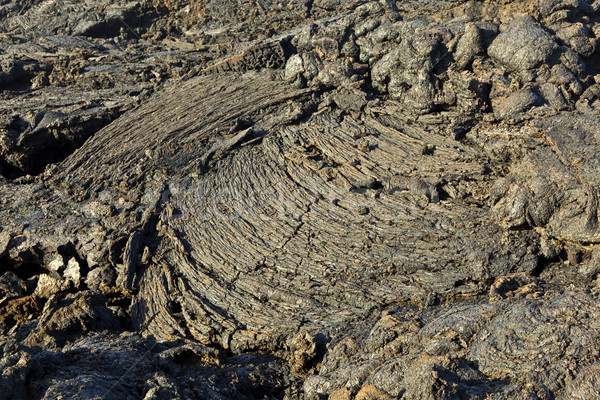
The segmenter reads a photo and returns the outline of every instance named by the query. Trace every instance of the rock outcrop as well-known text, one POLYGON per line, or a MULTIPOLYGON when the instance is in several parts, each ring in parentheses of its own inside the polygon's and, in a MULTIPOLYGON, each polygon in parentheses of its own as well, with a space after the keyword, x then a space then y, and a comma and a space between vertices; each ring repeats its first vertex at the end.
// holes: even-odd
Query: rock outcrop
POLYGON ((307 1, 77 2, 9 1, 0 6, 0 302, 0 399, 43 398, 121 398, 456 399, 595 399, 598 373, 600 234, 598 215, 600 135, 599 1, 307 1))

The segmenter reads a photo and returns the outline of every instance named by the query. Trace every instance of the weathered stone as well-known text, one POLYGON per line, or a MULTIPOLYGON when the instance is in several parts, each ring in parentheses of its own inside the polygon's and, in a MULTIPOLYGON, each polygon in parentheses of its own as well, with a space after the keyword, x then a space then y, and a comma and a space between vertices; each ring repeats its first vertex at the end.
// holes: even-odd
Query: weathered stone
POLYGON ((512 70, 518 72, 523 72, 536 67, 545 62, 558 47, 549 34, 530 15, 523 15, 514 18, 508 25, 501 27, 502 31, 491 44, 488 49, 488 54, 502 63, 512 70))
POLYGON ((291 83, 295 83, 298 87, 304 87, 307 85, 311 85, 312 81, 318 76, 323 67, 322 61, 316 56, 311 53, 307 54, 295 54, 287 61, 284 74, 285 80, 291 83))
POLYGON ((10 298, 23 296, 26 290, 26 286, 24 282, 20 279, 12 272, 8 271, 3 274, 0 278, 0 303, 4 302, 6 299, 10 298))
POLYGON ((62 292, 67 290, 72 287, 72 283, 65 281, 57 279, 47 274, 43 274, 39 276, 36 289, 34 295, 44 298, 49 298, 54 295, 62 292))
POLYGON ((567 102, 559 88, 554 85, 550 83, 546 83, 540 86, 540 93, 543 98, 549 105, 558 110, 566 110, 569 106, 567 102))
POLYGON ((108 266, 102 267, 97 267, 91 270, 88 274, 86 278, 86 284, 88 288, 94 291, 99 289, 102 286, 109 286, 114 284, 116 280, 116 273, 113 268, 108 266))
POLYGON ((313 368, 317 367, 317 363, 321 360, 325 352, 325 338, 321 338, 316 335, 312 335, 305 331, 301 331, 289 341, 287 345, 289 347, 291 356, 290 363, 292 372, 304 375, 310 372, 313 368))
POLYGON ((81 271, 79 263, 75 258, 70 258, 64 271, 63 270, 63 275, 66 279, 70 280, 77 286, 78 286, 82 277, 81 275, 81 271))
POLYGON ((0 14, 0 398, 121 398, 456 399, 539 399, 594 398, 598 353, 598 203, 600 72, 597 61, 598 1, 456 1, 322 0, 79 2, 68 2, 4 1, 0 14))
POLYGON ((458 69, 461 70, 469 67, 473 61, 476 55, 484 51, 483 44, 483 39, 480 31, 476 24, 466 24, 464 33, 459 40, 454 55, 454 57, 458 65, 458 69))
POLYGON ((524 89, 513 94, 500 104, 494 108, 494 114, 496 118, 501 120, 508 119, 516 119, 533 106, 541 104, 542 100, 536 93, 529 89, 524 89))

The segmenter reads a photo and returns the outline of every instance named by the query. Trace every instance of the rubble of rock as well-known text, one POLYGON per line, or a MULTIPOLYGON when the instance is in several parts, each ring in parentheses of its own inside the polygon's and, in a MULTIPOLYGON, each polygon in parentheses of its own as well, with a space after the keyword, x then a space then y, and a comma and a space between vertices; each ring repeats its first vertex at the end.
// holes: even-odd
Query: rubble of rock
POLYGON ((117 399, 274 398, 301 399, 599 399, 600 225, 598 210, 600 179, 600 2, 591 0, 481 1, 300 0, 218 1, 38 1, 1 1, 0 10, 0 399, 44 398, 117 399))

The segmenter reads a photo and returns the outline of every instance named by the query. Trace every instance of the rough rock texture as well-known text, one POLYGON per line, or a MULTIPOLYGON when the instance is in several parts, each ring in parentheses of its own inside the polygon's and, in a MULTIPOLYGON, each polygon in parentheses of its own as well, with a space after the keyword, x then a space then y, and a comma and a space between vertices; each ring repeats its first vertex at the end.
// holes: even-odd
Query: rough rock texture
POLYGON ((595 399, 600 378, 599 221, 600 122, 599 1, 347 1, 80 1, 2 1, 0 16, 0 398, 161 399, 228 398, 353 399, 595 399))

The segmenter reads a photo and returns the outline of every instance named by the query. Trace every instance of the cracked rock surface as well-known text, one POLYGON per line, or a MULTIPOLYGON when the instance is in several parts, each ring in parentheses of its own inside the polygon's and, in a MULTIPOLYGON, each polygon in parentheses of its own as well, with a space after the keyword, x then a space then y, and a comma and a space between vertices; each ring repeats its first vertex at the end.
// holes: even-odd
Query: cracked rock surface
POLYGON ((0 399, 151 399, 597 399, 600 379, 600 250, 599 199, 600 145, 600 1, 516 1, 263 0, 257 1, 30 1, 0 1, 0 399))

